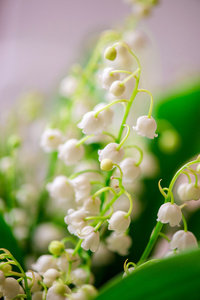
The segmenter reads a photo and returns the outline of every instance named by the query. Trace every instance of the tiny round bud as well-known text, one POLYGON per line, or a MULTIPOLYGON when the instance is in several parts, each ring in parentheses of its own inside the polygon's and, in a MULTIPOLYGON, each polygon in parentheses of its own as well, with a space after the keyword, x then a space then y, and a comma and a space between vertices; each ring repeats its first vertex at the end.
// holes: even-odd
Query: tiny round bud
POLYGON ((112 170, 113 166, 113 163, 111 159, 110 159, 107 158, 103 159, 100 165, 101 169, 105 171, 108 171, 112 170))
POLYGON ((110 92, 115 96, 117 97, 121 96, 124 93, 125 89, 125 85, 119 80, 115 81, 111 84, 110 88, 110 92))
POLYGON ((12 271, 12 266, 9 264, 4 265, 4 263, 0 263, 0 270, 4 272, 4 273, 8 273, 12 271))
POLYGON ((117 53, 116 49, 113 47, 110 47, 106 48, 106 49, 104 53, 105 60, 106 59, 112 61, 114 61, 116 59, 117 53))
POLYGON ((52 241, 49 245, 48 249, 50 253, 56 256, 57 256, 61 255, 64 252, 65 248, 63 244, 64 243, 62 243, 59 241, 52 241))

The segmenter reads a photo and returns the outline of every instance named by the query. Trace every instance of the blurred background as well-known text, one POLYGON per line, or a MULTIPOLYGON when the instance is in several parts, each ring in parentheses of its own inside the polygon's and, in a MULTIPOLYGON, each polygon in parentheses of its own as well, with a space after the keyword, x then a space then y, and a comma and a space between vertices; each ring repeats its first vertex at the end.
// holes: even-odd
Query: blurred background
MULTIPOLYGON (((48 96, 55 92, 62 77, 66 75, 69 67, 72 63, 79 62, 83 54, 84 48, 91 37, 105 29, 115 28, 118 24, 122 24, 124 19, 130 12, 130 7, 121 0, 75 0, 71 1, 67 0, 33 0, 28 1, 24 0, 0 0, 0 64, 1 68, 0 79, 0 109, 11 106, 21 94, 34 90, 38 90, 48 96)), ((147 33, 154 49, 153 54, 148 57, 154 62, 151 71, 155 86, 160 89, 176 83, 184 79, 189 80, 199 74, 200 68, 200 45, 199 41, 200 31, 200 0, 161 0, 160 5, 156 7, 151 15, 144 19, 140 25, 147 33)))

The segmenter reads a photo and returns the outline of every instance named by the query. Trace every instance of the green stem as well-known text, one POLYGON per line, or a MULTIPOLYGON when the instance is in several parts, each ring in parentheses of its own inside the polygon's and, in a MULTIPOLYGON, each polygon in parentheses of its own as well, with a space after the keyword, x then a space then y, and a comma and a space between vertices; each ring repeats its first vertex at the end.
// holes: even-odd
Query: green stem
POLYGON ((124 149, 133 148, 137 149, 139 151, 140 155, 140 157, 138 161, 135 165, 135 166, 139 166, 141 163, 143 159, 143 152, 140 147, 139 147, 135 145, 127 145, 129 146, 125 146, 124 149))
POLYGON ((98 195, 107 191, 111 191, 115 196, 116 194, 116 193, 113 188, 109 187, 105 187, 101 189, 92 195, 92 198, 94 198, 98 196, 98 195))
POLYGON ((80 139, 76 145, 78 147, 81 145, 90 138, 94 136, 94 134, 87 136, 85 136, 81 139, 80 139))
POLYGON ((130 101, 126 99, 118 99, 114 101, 105 106, 101 109, 96 112, 94 116, 96 119, 99 114, 100 113, 106 109, 107 109, 113 105, 117 104, 118 103, 123 103, 123 102, 127 103, 130 101))
POLYGON ((83 239, 80 239, 77 244, 72 255, 75 256, 76 254, 79 250, 81 246, 83 239))
POLYGON ((145 89, 138 89, 138 92, 145 92, 149 94, 150 96, 150 102, 151 100, 148 114, 148 118, 152 118, 151 117, 153 106, 153 97, 150 91, 149 91, 145 89))
POLYGON ((182 212, 182 218, 184 227, 184 231, 187 232, 188 228, 187 227, 187 223, 184 215, 183 214, 182 212))
POLYGON ((128 137, 130 133, 130 126, 126 124, 124 124, 124 127, 128 128, 127 129, 127 133, 126 134, 120 143, 116 148, 117 152, 119 150, 128 138, 128 137))

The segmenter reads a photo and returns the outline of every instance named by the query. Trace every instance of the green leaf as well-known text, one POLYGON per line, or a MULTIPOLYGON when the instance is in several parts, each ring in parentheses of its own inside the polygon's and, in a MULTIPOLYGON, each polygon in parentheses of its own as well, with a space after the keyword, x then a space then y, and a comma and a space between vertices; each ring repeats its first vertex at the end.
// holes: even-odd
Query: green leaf
POLYGON ((114 300, 118 299, 127 300, 173 300, 194 299, 192 300, 200 299, 200 249, 197 250, 167 258, 153 264, 147 264, 146 267, 140 267, 130 275, 122 280, 121 276, 116 278, 108 283, 102 290, 96 300, 114 300))
POLYGON ((13 256, 17 259, 20 264, 23 264, 23 254, 15 238, 14 237, 10 228, 5 222, 1 214, 0 216, 0 226, 1 230, 0 243, 0 248, 5 248, 11 252, 13 256))

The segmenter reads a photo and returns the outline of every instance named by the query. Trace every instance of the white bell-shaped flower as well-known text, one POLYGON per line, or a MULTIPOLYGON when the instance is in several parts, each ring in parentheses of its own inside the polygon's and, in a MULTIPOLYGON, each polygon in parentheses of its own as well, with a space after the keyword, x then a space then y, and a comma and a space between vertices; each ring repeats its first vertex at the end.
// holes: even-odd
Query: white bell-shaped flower
POLYGON ((47 270, 51 268, 56 269, 57 269, 57 259, 55 258, 51 255, 41 255, 33 265, 32 263, 32 268, 40 274, 43 275, 47 270))
POLYGON ((66 77, 61 81, 59 89, 59 94, 64 97, 68 97, 67 98, 72 96, 76 90, 78 84, 78 80, 74 77, 72 76, 68 76, 66 77))
POLYGON ((61 275, 57 270, 53 269, 48 269, 43 275, 43 282, 47 287, 51 287, 52 286, 54 281, 56 281, 59 277, 60 279, 61 275))
POLYGON ((70 288, 66 285, 65 285, 60 282, 55 282, 52 287, 49 288, 47 293, 46 300, 66 300, 66 298, 65 294, 71 294, 71 292, 70 288))
POLYGON ((123 180, 125 183, 130 184, 134 183, 135 179, 140 175, 141 171, 139 166, 136 166, 136 162, 132 157, 131 159, 130 157, 125 159, 121 162, 120 166, 122 170, 123 174, 123 180))
POLYGON ((70 249, 65 249, 65 251, 62 255, 58 257, 57 262, 58 269, 63 272, 67 273, 69 268, 69 260, 71 263, 71 270, 78 268, 81 262, 80 258, 77 252, 75 255, 73 255, 74 251, 74 249, 68 248, 70 249))
POLYGON ((82 268, 78 268, 74 270, 73 270, 70 275, 72 283, 76 285, 76 286, 80 286, 86 283, 86 282, 88 278, 88 273, 82 268))
POLYGON ((177 189, 177 193, 179 197, 179 199, 183 201, 187 201, 191 200, 188 196, 187 191, 188 183, 182 183, 184 184, 180 184, 177 189))
POLYGON ((99 234, 98 230, 97 232, 94 231, 94 227, 90 226, 87 226, 83 228, 78 235, 81 239, 84 239, 81 245, 82 248, 87 251, 90 250, 93 252, 96 252, 98 248, 99 244, 99 234))
POLYGON ((95 116, 96 112, 92 111, 88 111, 83 117, 80 123, 77 124, 78 128, 82 129, 82 132, 87 135, 91 135, 93 134, 97 135, 101 133, 102 133, 103 130, 105 125, 104 118, 100 113, 96 118, 95 116))
POLYGON ((196 187, 195 184, 191 183, 187 185, 186 189, 186 193, 187 197, 191 200, 199 200, 200 198, 200 186, 197 185, 196 187))
POLYGON ((12 277, 7 277, 1 287, 2 292, 3 290, 4 299, 5 297, 11 299, 12 299, 16 297, 19 293, 20 289, 20 286, 17 280, 12 277))
POLYGON ((75 178, 76 179, 71 180, 72 185, 73 184, 75 192, 75 199, 78 204, 82 204, 85 199, 89 197, 91 190, 91 185, 88 178, 86 176, 82 175, 75 178))
POLYGON ((132 243, 130 236, 123 234, 121 234, 117 235, 114 231, 110 236, 106 238, 106 240, 107 246, 110 251, 116 252, 121 255, 123 256, 128 254, 128 250, 130 247, 132 243))
POLYGON ((98 294, 98 293, 95 287, 89 284, 85 284, 83 285, 77 290, 76 291, 76 292, 71 294, 70 297, 71 300, 83 300, 94 299, 98 294))
POLYGON ((41 137, 40 145, 43 149, 44 151, 48 153, 49 152, 57 151, 58 147, 63 141, 63 136, 62 132, 58 129, 51 129, 49 128, 44 131, 41 137))
POLYGON ((2 285, 4 283, 5 279, 4 273, 1 269, 0 272, 0 285, 2 285))
POLYGON ((155 132, 157 128, 157 125, 155 121, 151 116, 150 118, 147 116, 142 116, 137 119, 137 123, 136 126, 133 126, 133 130, 135 130, 139 135, 149 137, 147 138, 153 139, 159 135, 155 133, 155 132))
POLYGON ((46 187, 52 198, 59 199, 63 199, 63 198, 69 201, 72 201, 70 200, 74 199, 74 190, 73 186, 66 176, 62 176, 62 175, 54 178, 53 182, 49 183, 48 183, 46 187))
POLYGON ((118 145, 117 143, 109 143, 104 149, 100 150, 98 150, 99 160, 100 162, 104 159, 106 158, 111 159, 112 162, 117 164, 117 163, 121 162, 124 156, 124 149, 122 147, 118 150, 115 149, 119 146, 118 145))
POLYGON ((103 86, 104 89, 109 90, 109 89, 111 85, 114 81, 119 80, 120 76, 120 74, 118 73, 110 73, 115 70, 113 69, 115 68, 109 67, 108 67, 104 69, 102 74, 101 77, 102 82, 103 86))
POLYGON ((123 82, 119 80, 115 80, 117 81, 114 81, 111 85, 109 90, 114 96, 119 97, 125 92, 125 88, 126 88, 125 84, 121 83, 123 82))
POLYGON ((126 217, 127 213, 123 211, 118 211, 114 213, 113 214, 109 220, 108 221, 109 224, 108 229, 111 230, 115 230, 116 234, 120 234, 124 232, 128 229, 129 226, 131 221, 130 216, 126 217))
POLYGON ((82 228, 86 226, 86 222, 85 220, 86 216, 86 212, 84 210, 80 209, 79 210, 69 209, 66 216, 65 217, 64 221, 68 226, 68 231, 72 234, 76 235, 77 234, 77 230, 81 230, 82 228))
MULTIPOLYGON (((107 126, 111 124, 113 119, 114 112, 110 107, 108 108, 107 108, 100 112, 99 115, 103 115, 102 116, 104 119, 104 125, 107 126)), ((102 109, 106 106, 106 103, 100 103, 94 107, 93 111, 97 112, 102 109)))
POLYGON ((70 139, 63 144, 61 144, 58 148, 58 158, 62 160, 66 165, 71 165, 75 164, 83 157, 84 153, 84 149, 83 145, 81 145, 77 146, 78 140, 76 139, 70 139))
POLYGON ((179 206, 174 203, 174 204, 169 203, 171 202, 166 202, 168 203, 165 203, 159 208, 157 221, 159 221, 162 223, 169 223, 171 227, 178 226, 182 218, 182 214, 181 209, 179 206))
POLYGON ((92 197, 88 197, 90 198, 87 198, 84 202, 83 206, 84 210, 90 214, 91 215, 95 215, 99 214, 100 210, 101 201, 99 197, 95 197, 94 200, 92 197))
MULTIPOLYGON (((33 281, 33 284, 31 288, 31 292, 36 292, 41 290, 42 288, 42 287, 39 283, 39 281, 42 281, 42 278, 37 272, 33 272, 33 273, 29 271, 27 272, 26 273, 27 278, 28 276, 27 282, 28 280, 28 285, 31 285, 33 281), (32 274, 34 273, 34 275, 32 274), (32 279, 29 279, 30 278, 32 279)), ((23 284, 25 288, 25 284, 23 282, 23 284)))
POLYGON ((198 246, 198 244, 196 238, 193 233, 189 231, 179 230, 174 234, 170 243, 170 249, 172 250, 177 248, 179 250, 184 250, 188 248, 197 248, 198 246))

